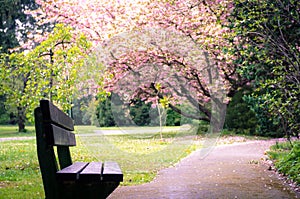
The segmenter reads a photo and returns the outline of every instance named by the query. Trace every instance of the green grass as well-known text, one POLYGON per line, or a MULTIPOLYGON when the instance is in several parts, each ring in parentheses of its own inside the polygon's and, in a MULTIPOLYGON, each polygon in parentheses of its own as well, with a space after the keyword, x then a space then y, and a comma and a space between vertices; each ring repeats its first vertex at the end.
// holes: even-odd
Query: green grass
POLYGON ((27 140, 25 141, 17 141, 1 142, 0 149, 0 160, 1 164, 0 169, 0 198, 43 198, 43 190, 42 186, 41 177, 39 173, 39 167, 35 150, 35 140, 27 140))
MULTIPOLYGON (((77 140, 78 142, 76 147, 72 147, 71 150, 73 161, 99 161, 112 160, 117 161, 120 165, 124 174, 124 179, 123 186, 140 184, 148 182, 152 180, 160 169, 168 167, 174 164, 197 148, 202 147, 194 141, 197 137, 188 132, 169 131, 163 133, 164 139, 161 141, 159 133, 155 133, 130 135, 113 135, 105 136, 95 134, 93 130, 97 127, 82 126, 76 127, 77 140)), ((44 196, 42 181, 37 160, 35 139, 30 140, 17 140, 0 142, 0 198, 43 198, 44 196)), ((10 137, 21 136, 16 131, 16 127, 7 126, 0 128, 0 137, 10 137)), ((35 136, 31 132, 30 135, 35 136)))
POLYGON ((182 158, 186 156, 198 147, 201 147, 195 144, 194 140, 197 136, 191 136, 188 132, 184 133, 179 133, 175 131, 170 132, 164 132, 163 135, 164 139, 161 141, 159 133, 147 134, 117 135, 112 135, 106 136, 102 135, 88 136, 80 136, 78 139, 84 147, 86 149, 92 154, 95 159, 102 161, 108 160, 117 161, 120 165, 124 173, 124 181, 121 185, 135 185, 151 181, 159 170, 170 166, 177 162, 182 158))
POLYGON ((0 125, 0 138, 3 137, 16 137, 31 136, 35 136, 35 133, 34 126, 26 126, 26 132, 18 132, 18 128, 17 126, 9 125, 0 125))
POLYGON ((276 168, 279 172, 287 176, 294 181, 300 186, 300 141, 294 141, 292 146, 289 142, 277 143, 270 148, 271 149, 268 153, 269 157, 273 160, 276 168))

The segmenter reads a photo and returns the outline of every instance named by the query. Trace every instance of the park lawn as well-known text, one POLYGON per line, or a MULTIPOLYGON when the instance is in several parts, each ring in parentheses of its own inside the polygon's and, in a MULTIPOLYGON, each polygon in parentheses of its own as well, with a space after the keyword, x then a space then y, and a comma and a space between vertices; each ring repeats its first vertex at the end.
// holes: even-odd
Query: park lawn
POLYGON ((20 137, 31 136, 35 136, 35 133, 34 126, 26 126, 26 132, 18 132, 18 127, 13 125, 0 125, 0 138, 3 137, 20 137))
MULTIPOLYGON (((100 136, 96 135, 88 136, 77 136, 77 146, 71 148, 73 161, 101 161, 110 160, 117 161, 120 165, 124 174, 124 181, 121 186, 142 184, 151 181, 159 170, 173 165, 181 159, 189 154, 197 148, 201 147, 197 140, 197 136, 193 136, 189 134, 174 131, 163 133, 164 139, 161 140, 159 134, 129 135, 118 135, 100 136)), ((36 146, 35 139, 29 140, 18 140, 1 142, 0 147, 0 198, 43 198, 44 196, 42 181, 39 168, 36 151, 36 146)), ((75 134, 81 134, 81 131, 93 131, 93 127, 80 127, 75 134)))
POLYGON ((21 141, 11 141, 1 142, 0 147, 0 160, 1 164, 0 169, 0 198, 43 198, 43 193, 42 182, 41 177, 39 173, 39 166, 37 161, 37 157, 35 149, 35 140, 25 140, 21 141))

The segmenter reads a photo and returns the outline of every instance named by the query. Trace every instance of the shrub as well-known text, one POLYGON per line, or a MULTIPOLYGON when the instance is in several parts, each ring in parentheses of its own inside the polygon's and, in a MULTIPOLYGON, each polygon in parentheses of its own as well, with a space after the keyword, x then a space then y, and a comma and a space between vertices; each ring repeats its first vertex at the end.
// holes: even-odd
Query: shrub
POLYGON ((289 142, 283 143, 276 143, 276 145, 272 146, 270 152, 268 152, 269 157, 274 161, 275 166, 279 172, 287 176, 294 181, 299 185, 300 185, 300 173, 299 175, 300 167, 300 141, 295 141, 292 146, 289 142))

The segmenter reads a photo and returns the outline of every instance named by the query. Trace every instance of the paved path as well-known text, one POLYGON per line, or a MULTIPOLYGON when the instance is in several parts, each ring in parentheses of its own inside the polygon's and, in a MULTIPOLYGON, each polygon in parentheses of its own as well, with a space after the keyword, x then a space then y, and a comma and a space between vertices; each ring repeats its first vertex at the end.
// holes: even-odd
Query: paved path
MULTIPOLYGON (((140 126, 134 127, 118 127, 118 129, 101 129, 94 130, 95 133, 103 135, 126 135, 139 134, 143 135, 159 133, 160 131, 164 132, 181 131, 179 132, 185 131, 187 131, 191 128, 190 127, 189 125, 182 125, 184 126, 174 127, 161 127, 163 128, 157 127, 138 127, 140 126)), ((83 133, 82 135, 84 135, 83 133)))
POLYGON ((25 137, 26 136, 22 137, 10 137, 0 138, 0 142, 10 141, 15 140, 26 140, 35 139, 35 136, 31 136, 25 137))
POLYGON ((278 175, 273 171, 269 171, 267 165, 263 164, 264 151, 268 149, 275 142, 269 141, 251 141, 246 143, 227 145, 216 147, 209 155, 204 158, 200 158, 201 151, 196 151, 173 167, 162 170, 154 181, 146 184, 135 186, 121 186, 110 195, 109 199, 118 199, 122 198, 149 199, 172 198, 177 199, 198 199, 203 198, 207 199, 214 198, 250 198, 248 199, 256 198, 269 199, 300 198, 300 195, 290 190, 288 186, 283 184, 283 181, 278 179, 278 175))

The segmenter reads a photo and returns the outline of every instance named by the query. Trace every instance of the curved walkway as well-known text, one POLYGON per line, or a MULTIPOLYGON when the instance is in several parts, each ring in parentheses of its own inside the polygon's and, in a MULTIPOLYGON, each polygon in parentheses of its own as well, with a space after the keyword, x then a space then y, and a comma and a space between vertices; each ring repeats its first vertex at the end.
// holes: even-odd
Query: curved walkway
POLYGON ((174 167, 161 170, 155 180, 149 183, 136 186, 121 186, 108 197, 111 199, 130 198, 151 199, 169 198, 180 199, 198 199, 203 198, 207 199, 214 198, 218 199, 229 198, 244 198, 281 199, 300 198, 300 194, 293 191, 279 179, 279 176, 273 171, 269 171, 267 165, 263 163, 264 153, 275 141, 251 141, 250 142, 228 145, 218 146, 203 159, 200 158, 201 150, 195 152, 183 160, 174 167))

